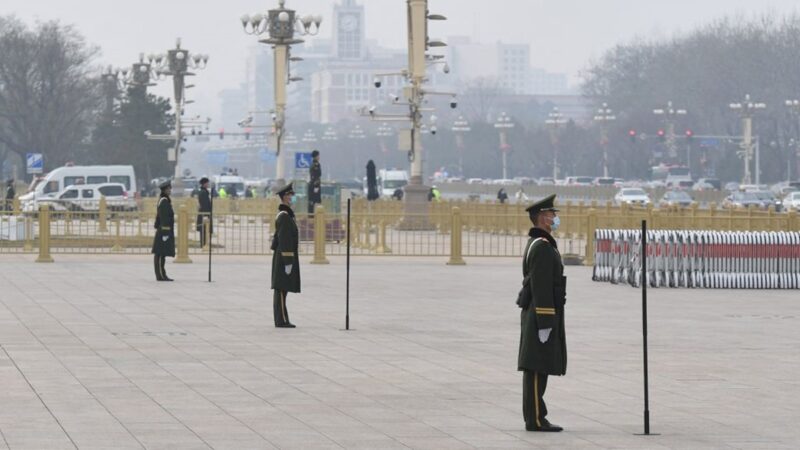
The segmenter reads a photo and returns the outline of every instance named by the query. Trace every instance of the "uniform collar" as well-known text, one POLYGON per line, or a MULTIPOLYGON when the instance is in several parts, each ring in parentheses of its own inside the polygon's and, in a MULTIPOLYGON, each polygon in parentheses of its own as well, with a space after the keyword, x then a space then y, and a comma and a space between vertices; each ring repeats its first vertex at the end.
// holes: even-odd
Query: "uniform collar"
POLYGON ((285 205, 281 203, 278 208, 280 210, 278 211, 283 211, 287 212, 290 216, 294 218, 295 216, 294 212, 293 211, 290 207, 285 205))
POLYGON ((551 235, 541 228, 534 227, 530 229, 529 234, 530 237, 535 239, 538 238, 545 238, 553 247, 557 248, 557 244, 555 240, 551 235))

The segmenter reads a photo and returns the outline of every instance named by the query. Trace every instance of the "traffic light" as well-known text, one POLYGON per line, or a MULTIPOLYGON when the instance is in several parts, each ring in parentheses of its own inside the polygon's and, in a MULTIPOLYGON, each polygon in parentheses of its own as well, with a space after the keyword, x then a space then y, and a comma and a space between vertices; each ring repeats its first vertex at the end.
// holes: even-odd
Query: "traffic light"
POLYGON ((635 143, 637 134, 636 130, 632 129, 631 128, 628 132, 628 135, 631 143, 635 143))
POLYGON ((224 135, 225 133, 224 128, 221 128, 219 131, 219 139, 222 140, 224 139, 224 135))
POLYGON ((685 131, 685 135, 687 143, 690 143, 692 140, 693 136, 693 132, 690 128, 685 131))
POLYGON ((663 142, 666 139, 665 132, 663 129, 659 129, 657 132, 657 137, 658 135, 659 140, 663 142))
POLYGON ((251 130, 250 128, 246 128, 245 131, 245 139, 248 140, 250 139, 250 134, 251 130))

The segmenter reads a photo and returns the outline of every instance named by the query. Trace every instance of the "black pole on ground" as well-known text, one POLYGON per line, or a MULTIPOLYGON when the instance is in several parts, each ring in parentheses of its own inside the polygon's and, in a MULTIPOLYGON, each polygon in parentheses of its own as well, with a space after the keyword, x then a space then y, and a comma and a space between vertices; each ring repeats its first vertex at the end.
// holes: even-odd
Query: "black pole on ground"
POLYGON ((649 384, 648 361, 647 321, 647 228, 647 224, 646 220, 642 220, 641 237, 641 275, 642 297, 642 315, 643 337, 643 357, 644 379, 644 431, 643 435, 651 435, 650 431, 649 402, 649 384))
MULTIPOLYGON (((208 280, 209 284, 212 280, 211 270, 212 264, 212 252, 213 234, 212 230, 213 216, 213 208, 209 215, 208 230, 208 280)), ((205 235, 206 229, 201 230, 205 235)), ((209 193, 209 198, 211 197, 209 193)))
POLYGON ((347 203, 347 239, 346 268, 346 330, 349 330, 349 303, 350 281, 350 260, 351 238, 351 200, 352 199, 348 198, 347 203))

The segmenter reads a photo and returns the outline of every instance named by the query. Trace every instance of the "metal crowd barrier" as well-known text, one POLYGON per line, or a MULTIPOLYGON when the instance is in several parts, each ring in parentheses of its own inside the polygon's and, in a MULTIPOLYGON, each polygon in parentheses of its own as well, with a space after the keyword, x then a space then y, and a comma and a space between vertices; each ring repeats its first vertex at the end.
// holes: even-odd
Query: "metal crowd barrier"
MULTIPOLYGON (((647 258, 647 281, 650 287, 667 287, 741 289, 800 289, 800 232, 777 231, 761 232, 670 230, 648 230, 647 258)), ((641 231, 630 229, 599 229, 595 231, 593 280, 639 287, 641 278, 641 231)))

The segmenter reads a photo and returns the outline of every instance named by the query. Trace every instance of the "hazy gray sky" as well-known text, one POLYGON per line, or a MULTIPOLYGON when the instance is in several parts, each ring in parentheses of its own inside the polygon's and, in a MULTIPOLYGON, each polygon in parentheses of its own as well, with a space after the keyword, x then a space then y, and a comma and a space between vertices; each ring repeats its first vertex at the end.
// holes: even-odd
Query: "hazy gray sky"
MULTIPOLYGON (((621 41, 629 41, 637 36, 668 37, 723 16, 738 14, 748 16, 768 12, 781 14, 796 11, 800 3, 796 0, 428 0, 431 12, 443 14, 450 20, 433 24, 430 31, 432 37, 469 34, 484 42, 530 42, 532 65, 570 74, 573 80, 590 59, 600 56, 604 50, 621 41)), ((184 48, 212 56, 207 70, 199 73, 192 97, 197 99, 196 112, 217 116, 217 94, 221 89, 236 87, 243 78, 245 49, 256 40, 242 32, 239 17, 245 13, 263 12, 277 5, 278 1, 228 0, 1 0, 0 15, 14 14, 26 22, 56 19, 75 26, 87 39, 102 49, 100 62, 117 66, 128 65, 136 60, 140 52, 162 52, 174 46, 175 37, 182 37, 184 48)), ((389 47, 402 48, 406 43, 405 0, 357 0, 366 6, 367 36, 389 47)), ((322 36, 330 36, 332 7, 339 0, 287 0, 287 5, 302 14, 322 14, 324 19, 322 36)))

